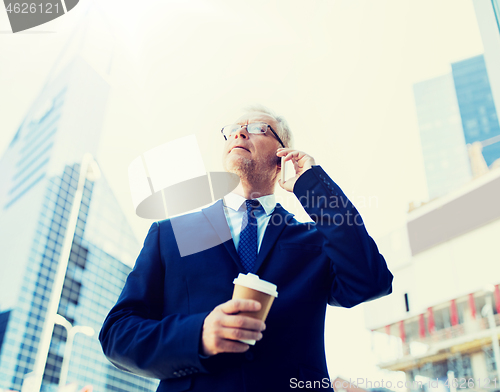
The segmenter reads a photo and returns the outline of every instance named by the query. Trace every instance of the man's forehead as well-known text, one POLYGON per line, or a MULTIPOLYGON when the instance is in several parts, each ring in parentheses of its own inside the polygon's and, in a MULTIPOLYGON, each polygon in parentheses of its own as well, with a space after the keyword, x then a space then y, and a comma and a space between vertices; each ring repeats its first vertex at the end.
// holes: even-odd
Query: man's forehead
POLYGON ((250 112, 243 115, 239 118, 238 119, 236 123, 241 124, 245 124, 253 122, 257 122, 261 121, 266 123, 270 125, 274 128, 276 128, 277 124, 277 123, 276 119, 272 116, 268 114, 261 112, 250 112))

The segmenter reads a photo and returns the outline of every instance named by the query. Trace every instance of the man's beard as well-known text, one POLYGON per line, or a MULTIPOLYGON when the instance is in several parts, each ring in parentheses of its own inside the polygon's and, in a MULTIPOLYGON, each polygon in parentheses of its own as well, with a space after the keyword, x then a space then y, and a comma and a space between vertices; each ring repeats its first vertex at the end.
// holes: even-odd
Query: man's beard
POLYGON ((236 174, 242 179, 244 179, 250 183, 260 183, 266 181, 270 182, 274 179, 275 180, 277 173, 271 169, 276 168, 276 158, 272 157, 268 159, 262 159, 256 160, 243 157, 239 157, 236 159, 225 159, 223 163, 224 169, 229 172, 236 174))

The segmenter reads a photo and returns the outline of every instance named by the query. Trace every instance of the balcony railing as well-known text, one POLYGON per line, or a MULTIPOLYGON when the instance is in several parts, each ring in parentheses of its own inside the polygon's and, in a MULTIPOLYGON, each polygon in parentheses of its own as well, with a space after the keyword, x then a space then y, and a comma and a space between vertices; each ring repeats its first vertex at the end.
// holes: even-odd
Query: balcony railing
MULTIPOLYGON (((392 344, 389 348, 389 340, 387 348, 377 347, 378 350, 382 349, 384 351, 383 360, 381 357, 381 362, 387 362, 396 361, 407 357, 424 356, 428 353, 432 353, 434 348, 446 348, 448 342, 450 346, 459 343, 465 343, 470 339, 471 341, 476 339, 476 337, 482 337, 489 328, 488 318, 478 318, 465 323, 438 330, 424 338, 408 336, 404 344, 399 340, 399 349, 392 344)), ((494 315, 496 327, 500 327, 500 314, 494 315)))
MULTIPOLYGON (((489 329, 489 324, 487 318, 479 318, 465 323, 434 331, 431 335, 426 336, 425 338, 409 339, 408 344, 411 341, 417 341, 426 344, 432 344, 437 342, 441 342, 446 340, 456 338, 464 335, 489 329)), ((500 326, 500 314, 494 315, 495 321, 496 326, 500 326)))

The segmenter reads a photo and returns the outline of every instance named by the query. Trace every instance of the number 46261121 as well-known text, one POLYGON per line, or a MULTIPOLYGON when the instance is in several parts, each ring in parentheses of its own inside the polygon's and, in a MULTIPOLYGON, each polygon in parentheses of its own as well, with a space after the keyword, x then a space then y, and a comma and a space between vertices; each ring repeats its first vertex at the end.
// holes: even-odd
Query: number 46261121
POLYGON ((6 8, 6 11, 10 13, 23 14, 28 14, 54 13, 59 14, 59 4, 57 3, 54 4, 50 3, 42 4, 44 3, 9 3, 6 8))

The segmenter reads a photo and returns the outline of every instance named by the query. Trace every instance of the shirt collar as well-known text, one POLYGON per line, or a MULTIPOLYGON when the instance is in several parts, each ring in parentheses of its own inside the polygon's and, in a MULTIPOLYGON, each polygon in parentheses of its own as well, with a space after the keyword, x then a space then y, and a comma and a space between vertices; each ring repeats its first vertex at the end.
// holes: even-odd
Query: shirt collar
MULTIPOLYGON (((235 211, 238 211, 244 205, 246 198, 234 193, 230 193, 224 197, 224 205, 230 208, 235 211)), ((257 199, 263 207, 265 211, 268 216, 272 214, 276 205, 275 194, 268 195, 262 196, 257 199)))

